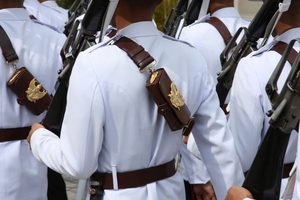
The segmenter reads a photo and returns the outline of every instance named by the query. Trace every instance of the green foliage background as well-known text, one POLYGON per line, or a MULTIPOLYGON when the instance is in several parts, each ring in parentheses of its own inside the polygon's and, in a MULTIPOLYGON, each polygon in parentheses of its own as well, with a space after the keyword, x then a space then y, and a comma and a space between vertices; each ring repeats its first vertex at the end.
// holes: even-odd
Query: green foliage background
MULTIPOLYGON (((154 20, 156 21, 158 29, 161 30, 164 22, 168 15, 171 9, 177 5, 178 0, 164 0, 157 8, 154 15, 154 20)), ((64 8, 70 8, 70 7, 73 3, 76 0, 56 0, 57 4, 64 8)))

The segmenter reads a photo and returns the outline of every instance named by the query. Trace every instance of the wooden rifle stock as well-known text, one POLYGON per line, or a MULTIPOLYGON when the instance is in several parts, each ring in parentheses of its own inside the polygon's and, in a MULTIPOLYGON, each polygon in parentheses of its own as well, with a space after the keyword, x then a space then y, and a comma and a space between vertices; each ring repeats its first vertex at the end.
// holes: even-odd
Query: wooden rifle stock
POLYGON ((300 117, 300 79, 299 75, 300 69, 300 52, 298 55, 288 76, 284 86, 279 95, 277 93, 277 82, 283 68, 287 60, 295 41, 300 41, 300 39, 296 39, 291 41, 270 78, 266 86, 266 91, 272 105, 272 110, 268 113, 271 117, 269 122, 270 126, 265 136, 253 161, 249 171, 243 184, 243 186, 250 191, 255 199, 260 200, 270 200, 279 199, 281 182, 282 178, 284 158, 291 132, 296 126, 300 117))

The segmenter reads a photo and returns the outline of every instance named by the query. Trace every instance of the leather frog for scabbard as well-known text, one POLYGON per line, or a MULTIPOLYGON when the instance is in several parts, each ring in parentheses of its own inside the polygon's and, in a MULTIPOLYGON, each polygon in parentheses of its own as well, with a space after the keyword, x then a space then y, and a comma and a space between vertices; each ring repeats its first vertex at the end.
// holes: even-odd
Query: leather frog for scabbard
POLYGON ((162 68, 155 70, 151 69, 156 63, 155 59, 140 45, 128 38, 123 36, 113 44, 128 53, 127 54, 133 61, 137 66, 140 72, 144 72, 148 70, 152 73, 147 81, 146 87, 149 92, 154 100, 158 107, 158 113, 163 115, 169 126, 172 131, 183 129, 182 134, 186 136, 190 133, 193 127, 194 123, 194 118, 190 117, 191 113, 185 103, 184 99, 181 95, 174 82, 170 78, 164 69, 162 68))

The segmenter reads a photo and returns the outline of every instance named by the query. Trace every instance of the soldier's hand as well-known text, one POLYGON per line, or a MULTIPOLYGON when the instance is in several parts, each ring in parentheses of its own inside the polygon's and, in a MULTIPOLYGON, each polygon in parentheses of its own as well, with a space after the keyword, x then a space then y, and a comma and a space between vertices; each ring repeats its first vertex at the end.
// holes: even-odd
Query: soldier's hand
POLYGON ((209 181, 208 183, 204 184, 192 184, 195 195, 197 200, 216 200, 215 192, 214 191, 213 187, 209 181))
POLYGON ((248 198, 253 199, 253 197, 251 193, 246 189, 242 187, 236 186, 232 186, 228 191, 225 200, 242 200, 248 198))
POLYGON ((37 129, 42 128, 46 128, 44 126, 38 123, 34 123, 31 127, 31 129, 27 137, 27 141, 30 145, 30 140, 32 135, 37 129))
POLYGON ((186 145, 188 142, 188 141, 190 134, 186 135, 188 136, 183 136, 183 141, 186 145))

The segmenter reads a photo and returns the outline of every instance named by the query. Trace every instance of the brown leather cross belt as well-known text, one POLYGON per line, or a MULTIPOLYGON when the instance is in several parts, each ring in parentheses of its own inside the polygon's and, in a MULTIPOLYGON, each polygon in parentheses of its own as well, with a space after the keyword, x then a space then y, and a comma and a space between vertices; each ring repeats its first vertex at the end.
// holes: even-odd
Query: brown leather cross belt
POLYGON ((0 142, 13 141, 18 140, 22 140, 26 139, 28 135, 31 128, 32 127, 23 127, 19 128, 15 128, 5 129, 0 129, 0 142))
MULTIPOLYGON (((287 48, 288 44, 284 42, 280 41, 276 44, 275 44, 271 50, 275 51, 280 54, 283 55, 286 48, 287 48)), ((295 49, 291 49, 291 50, 288 56, 287 60, 289 61, 290 65, 293 65, 294 62, 298 54, 298 53, 295 49)))
MULTIPOLYGON (((218 31, 222 37, 224 41, 225 44, 227 45, 230 41, 232 38, 232 36, 225 24, 219 19, 216 17, 212 17, 206 22, 208 23, 215 27, 218 31)), ((237 45, 236 43, 235 46, 237 45)))
MULTIPOLYGON (((154 182, 171 177, 172 176, 176 173, 174 159, 169 162, 158 166, 142 169, 133 171, 117 173, 118 189, 122 189, 140 187, 148 184, 154 182)), ((98 181, 103 185, 103 189, 113 189, 113 181, 112 174, 110 173, 102 173, 96 172, 90 177, 91 181, 98 181)))

